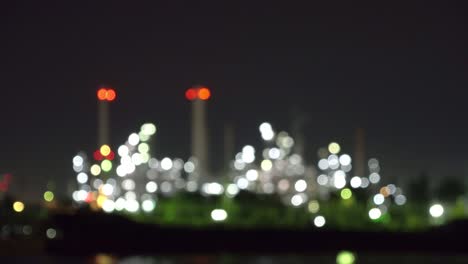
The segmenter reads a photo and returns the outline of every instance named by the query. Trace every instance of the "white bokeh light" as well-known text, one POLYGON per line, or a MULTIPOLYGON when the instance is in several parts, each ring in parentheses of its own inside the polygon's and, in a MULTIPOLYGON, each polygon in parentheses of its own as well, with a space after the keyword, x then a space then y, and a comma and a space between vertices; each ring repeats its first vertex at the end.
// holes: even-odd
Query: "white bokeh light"
POLYGON ((373 197, 373 201, 376 205, 380 205, 384 203, 385 199, 385 198, 382 194, 378 193, 380 194, 377 194, 373 197))
POLYGON ((347 166, 351 164, 351 158, 348 154, 344 154, 339 157, 339 161, 342 166, 347 166))
POLYGON ((255 161, 255 150, 252 146, 248 145, 246 146, 244 146, 242 150, 241 158, 243 162, 249 164, 255 161))
POLYGON ((140 142, 139 135, 135 133, 133 133, 129 136, 128 141, 128 142, 131 146, 135 146, 140 142))
POLYGON ((378 183, 380 180, 380 175, 377 173, 374 172, 370 174, 369 177, 369 181, 374 184, 378 183))
POLYGON ((122 156, 127 156, 129 154, 129 150, 127 146, 126 145, 122 145, 118 148, 118 152, 119 156, 124 157, 122 156))
POLYGON ((299 194, 294 194, 296 195, 292 196, 291 200, 291 204, 294 206, 299 206, 305 202, 303 196, 299 194))
POLYGON ((356 176, 355 176, 351 178, 350 184, 352 188, 357 188, 361 187, 361 185, 362 181, 360 177, 356 176))
POLYGON ((173 163, 171 159, 167 157, 166 157, 161 160, 161 167, 162 169, 167 171, 168 170, 169 170, 173 167, 173 163))
POLYGON ((149 181, 146 185, 145 187, 147 192, 149 193, 153 193, 157 191, 157 187, 158 187, 156 182, 153 181, 149 181))
POLYGON ((301 180, 296 181, 295 186, 295 190, 298 192, 302 192, 306 190, 307 189, 307 185, 306 181, 301 179, 301 180))
POLYGON ((81 167, 83 165, 84 159, 80 156, 78 155, 74 157, 73 160, 73 165, 77 167, 81 167))
POLYGON ((278 159, 281 155, 281 153, 279 149, 277 148, 272 148, 268 151, 270 152, 268 153, 270 158, 273 159, 278 159))
POLYGON ((368 214, 370 218, 370 219, 375 220, 381 217, 382 214, 380 209, 378 208, 374 208, 370 209, 368 214))
POLYGON ((314 219, 314 224, 316 227, 320 227, 319 228, 324 226, 326 222, 325 218, 324 217, 319 215, 318 217, 317 215, 314 219))
POLYGON ((226 211, 223 209, 214 209, 213 211, 212 209, 211 216, 212 220, 217 221, 222 221, 226 220, 227 216, 228 216, 226 211))
POLYGON ((242 177, 243 178, 239 178, 236 183, 239 189, 245 189, 247 188, 249 184, 248 180, 242 177))
POLYGON ((404 205, 406 202, 406 197, 404 195, 400 194, 396 196, 395 199, 395 203, 398 205, 404 205))
POLYGON ((252 169, 246 172, 246 176, 245 174, 247 180, 252 181, 256 181, 258 179, 258 175, 259 176, 257 171, 252 169))
POLYGON ((144 200, 142 203, 141 208, 142 206, 143 211, 148 212, 150 212, 154 210, 155 208, 155 202, 152 200, 147 199, 149 200, 144 200))
POLYGON ((107 183, 102 186, 102 193, 107 196, 108 196, 112 195, 114 191, 114 187, 111 184, 107 183))
POLYGON ((429 210, 430 215, 435 218, 441 217, 444 213, 444 209, 442 205, 440 204, 435 204, 431 206, 429 210))
POLYGON ((126 200, 125 207, 125 209, 129 212, 134 213, 138 211, 140 206, 138 202, 138 201, 131 199, 130 200, 126 200))
POLYGON ((262 161, 261 164, 261 169, 264 171, 270 171, 272 169, 273 165, 273 164, 270 160, 266 159, 262 161))
POLYGON ((327 175, 323 174, 319 175, 317 178, 317 182, 318 184, 324 186, 322 185, 327 185, 328 183, 328 179, 327 175))
POLYGON ((88 175, 86 173, 82 172, 78 174, 77 177, 77 181, 82 184, 86 183, 88 180, 88 175))
POLYGON ((327 170, 329 168, 329 164, 327 159, 321 159, 320 161, 319 159, 318 166, 321 170, 327 170))
POLYGON ((238 194, 239 190, 238 186, 234 184, 229 184, 226 189, 226 194, 231 197, 233 197, 238 194))
POLYGON ((335 187, 335 188, 340 189, 344 188, 346 185, 346 181, 345 177, 346 175, 343 171, 339 170, 335 172, 333 178, 333 183, 335 187))
POLYGON ((115 209, 115 205, 114 201, 113 201, 109 199, 108 199, 103 202, 102 207, 103 211, 108 212, 106 213, 110 213, 114 211, 115 209))

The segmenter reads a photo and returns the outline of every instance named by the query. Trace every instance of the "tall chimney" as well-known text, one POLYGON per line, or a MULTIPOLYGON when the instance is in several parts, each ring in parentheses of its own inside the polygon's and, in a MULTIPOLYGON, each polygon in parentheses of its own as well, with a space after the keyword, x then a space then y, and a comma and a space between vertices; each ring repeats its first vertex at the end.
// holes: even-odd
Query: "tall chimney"
POLYGON ((354 171, 354 175, 362 177, 367 176, 366 173, 366 163, 365 142, 365 130, 362 128, 357 128, 355 132, 355 149, 353 165, 354 171))

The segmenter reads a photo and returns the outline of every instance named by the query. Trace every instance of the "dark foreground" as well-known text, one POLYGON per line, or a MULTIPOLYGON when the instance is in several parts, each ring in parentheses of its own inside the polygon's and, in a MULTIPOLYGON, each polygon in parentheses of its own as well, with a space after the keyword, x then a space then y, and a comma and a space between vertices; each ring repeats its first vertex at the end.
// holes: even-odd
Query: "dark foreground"
MULTIPOLYGON (((177 256, 173 255, 153 256, 126 256, 122 257, 105 255, 100 254, 93 256, 45 256, 23 257, 0 257, 1 263, 10 263, 61 264, 65 263, 70 264, 113 264, 117 263, 126 264, 216 264, 236 264, 240 263, 245 264, 300 264, 304 263, 319 264, 335 264, 337 256, 332 254, 310 255, 230 255, 226 254, 222 255, 189 255, 177 256)), ((358 254, 355 255, 355 261, 350 263, 356 263, 401 264, 405 263, 416 264, 432 264, 441 263, 445 264, 458 263, 468 263, 468 257, 453 255, 449 256, 445 255, 440 256, 419 254, 407 254, 403 255, 393 254, 358 254)))
POLYGON ((315 255, 334 254, 338 251, 344 249, 365 254, 394 255, 408 254, 423 255, 452 256, 468 254, 468 244, 464 242, 468 234, 467 222, 456 222, 449 225, 424 232, 380 232, 323 230, 311 229, 306 230, 240 229, 227 228, 220 225, 208 229, 178 228, 160 227, 156 225, 139 224, 120 216, 90 213, 84 213, 77 215, 55 215, 46 225, 52 227, 57 230, 57 236, 53 239, 49 239, 45 245, 45 249, 48 254, 59 255, 95 255, 99 253, 107 253, 120 256, 149 255, 221 255, 225 254, 248 255, 315 255))

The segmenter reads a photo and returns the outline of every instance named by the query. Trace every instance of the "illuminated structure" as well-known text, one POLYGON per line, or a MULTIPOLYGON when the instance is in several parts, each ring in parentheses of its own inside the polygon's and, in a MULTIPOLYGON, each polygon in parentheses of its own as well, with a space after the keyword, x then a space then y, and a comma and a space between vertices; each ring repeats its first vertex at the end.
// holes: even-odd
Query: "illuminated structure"
MULTIPOLYGON (((255 163, 256 159, 256 152, 253 146, 247 145, 243 147, 242 151, 236 154, 235 159, 232 164, 233 173, 232 180, 236 189, 245 190, 256 193, 267 194, 277 193, 285 204, 297 207, 301 206, 308 201, 309 198, 315 196, 314 191, 316 189, 315 174, 315 169, 312 167, 307 167, 304 163, 303 157, 293 151, 295 141, 287 132, 283 131, 276 133, 268 122, 264 122, 259 127, 259 131, 266 147, 260 153, 262 159, 255 163)), ((236 192, 233 186, 230 191, 228 185, 227 195, 235 196, 236 192)))
POLYGON ((97 93, 98 103, 98 145, 101 146, 105 144, 109 144, 109 121, 110 123, 109 116, 109 103, 116 99, 116 93, 114 89, 108 88, 100 88, 97 93))
POLYGON ((355 155, 354 164, 354 175, 357 176, 363 177, 366 173, 365 169, 366 165, 365 159, 365 132, 363 128, 357 128, 355 134, 355 150, 354 157, 355 155))
MULTIPOLYGON (((170 185, 170 183, 163 184, 167 174, 177 176, 177 169, 180 171, 183 165, 175 166, 171 159, 164 159, 160 162, 150 156, 150 145, 147 143, 156 132, 156 126, 150 123, 146 123, 141 126, 139 133, 131 133, 126 143, 118 147, 117 155, 114 153, 109 146, 105 144, 93 153, 93 157, 90 161, 83 152, 78 153, 73 159, 73 168, 77 175, 78 189, 73 194, 73 199, 77 202, 83 202, 87 203, 94 209, 101 209, 108 212, 125 210, 129 212, 134 213, 140 210, 147 211, 153 210, 155 205, 155 197, 154 192, 158 189, 158 185, 154 180, 158 175, 162 182, 161 185, 161 191, 165 191, 164 186, 170 185), (170 162, 170 166, 166 165, 170 162), (157 167, 158 171, 154 171, 157 167)), ((173 189, 171 184, 167 189, 173 189)))
POLYGON ((211 95, 211 91, 205 87, 195 87, 187 90, 185 94, 186 99, 192 102, 192 136, 191 140, 192 148, 192 157, 196 159, 197 163, 197 169, 198 177, 205 177, 209 175, 208 152, 208 139, 206 119, 206 101, 210 99, 211 95))
MULTIPOLYGON (((82 151, 73 158, 73 169, 77 174, 78 189, 74 191, 72 197, 78 203, 86 203, 93 209, 106 212, 123 211, 134 214, 147 214, 157 209, 162 201, 157 197, 169 197, 181 192, 199 193, 205 196, 226 196, 225 202, 236 196, 241 190, 262 195, 277 195, 285 205, 295 207, 305 212, 316 228, 320 228, 333 222, 334 212, 327 203, 334 205, 352 206, 355 202, 358 192, 368 194, 366 221, 380 222, 389 216, 388 208, 394 204, 401 206, 407 202, 401 189, 393 184, 381 185, 380 167, 378 159, 368 159, 365 175, 350 175, 353 168, 351 156, 342 152, 342 147, 336 142, 331 142, 327 148, 322 148, 319 153, 318 170, 313 166, 306 166, 301 148, 295 148, 296 140, 284 131, 276 132, 268 122, 260 124, 259 131, 265 147, 258 152, 252 145, 245 145, 240 152, 236 154, 226 178, 210 179, 208 168, 208 141, 205 102, 211 95, 210 90, 204 87, 187 89, 186 98, 192 102, 192 158, 186 161, 164 157, 158 159, 150 155, 150 140, 156 132, 156 126, 151 123, 143 124, 139 132, 131 133, 125 143, 115 148, 115 153, 109 144, 100 144, 98 149, 89 157, 82 151), (366 189, 365 192, 355 189, 366 189)), ((211 210, 211 220, 217 223, 237 214, 222 203, 211 210)), ((104 105, 100 118, 108 119, 107 103, 115 99, 115 92, 111 89, 103 89, 98 91, 98 98, 104 105)), ((100 143, 108 142, 108 120, 104 120, 100 125, 100 143)), ((443 216, 443 207, 437 204, 430 208, 429 213, 435 219, 443 216)), ((225 138, 226 150, 232 149, 232 139, 234 134, 228 126, 225 138)), ((54 194, 47 190, 44 194, 44 200, 51 203, 54 199, 54 194)), ((17 212, 24 211, 24 204, 17 202, 13 209, 17 212)), ((231 151, 225 151, 227 156, 231 151)))

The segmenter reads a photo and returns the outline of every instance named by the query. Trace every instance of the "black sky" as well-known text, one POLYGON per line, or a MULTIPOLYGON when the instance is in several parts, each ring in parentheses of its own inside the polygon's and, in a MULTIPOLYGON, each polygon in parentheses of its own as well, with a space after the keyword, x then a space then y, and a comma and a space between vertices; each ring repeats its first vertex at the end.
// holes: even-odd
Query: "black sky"
POLYGON ((352 153, 354 129, 359 126, 366 128, 368 155, 382 160, 384 178, 402 180, 426 170, 434 177, 465 177, 468 171, 466 107, 464 91, 468 85, 468 65, 466 8, 443 2, 433 5, 426 3, 391 4, 380 2, 372 4, 357 4, 353 1, 325 4, 276 2, 228 4, 224 2, 170 1, 143 5, 127 1, 107 3, 95 1, 87 3, 77 2, 12 1, 0 7, 0 23, 1 87, 0 111, 1 129, 0 172, 14 172, 15 192, 40 193, 49 179, 54 179, 62 190, 66 181, 75 181, 70 159, 80 150, 90 151, 96 147, 96 110, 95 90, 101 85, 112 85, 118 92, 118 99, 112 107, 112 141, 116 144, 123 143, 128 134, 138 129, 143 122, 152 121, 159 126, 154 155, 187 158, 190 148, 189 104, 183 99, 184 90, 194 84, 205 84, 213 89, 213 99, 209 104, 213 154, 222 153, 222 128, 225 121, 235 122, 237 135, 236 146, 259 143, 258 124, 268 119, 275 128, 290 130, 293 109, 297 109, 309 118, 305 129, 309 159, 315 159, 315 150, 333 140, 341 142, 347 152, 352 153))

